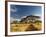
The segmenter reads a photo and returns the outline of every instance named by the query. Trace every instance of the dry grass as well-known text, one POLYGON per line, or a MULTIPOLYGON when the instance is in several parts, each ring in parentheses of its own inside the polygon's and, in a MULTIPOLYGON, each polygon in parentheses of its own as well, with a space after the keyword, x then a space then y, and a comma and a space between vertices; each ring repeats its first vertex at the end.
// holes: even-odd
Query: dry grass
MULTIPOLYGON (((36 22, 35 25, 33 25, 33 27, 31 26, 31 24, 11 24, 11 32, 23 32, 26 31, 26 29, 30 29, 31 30, 34 27, 34 28, 37 28, 37 30, 41 30, 41 23, 39 25, 36 22), (30 28, 28 28, 30 26, 30 28), (32 28, 31 28, 32 27, 32 28)), ((33 30, 32 31, 33 31, 33 30)))

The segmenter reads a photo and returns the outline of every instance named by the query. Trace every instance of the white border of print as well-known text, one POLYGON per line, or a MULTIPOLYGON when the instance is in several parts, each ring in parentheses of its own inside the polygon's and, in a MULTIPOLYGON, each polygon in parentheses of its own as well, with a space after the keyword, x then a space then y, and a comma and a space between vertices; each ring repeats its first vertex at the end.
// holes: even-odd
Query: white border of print
POLYGON ((7 24, 8 28, 8 35, 14 35, 25 34, 35 34, 40 33, 44 33, 44 4, 40 4, 30 3, 26 3, 14 2, 8 2, 8 26, 7 24), (42 23, 42 30, 40 31, 35 31, 23 32, 10 32, 10 6, 11 4, 18 5, 26 5, 37 6, 41 6, 42 8, 42 17, 41 15, 42 23))

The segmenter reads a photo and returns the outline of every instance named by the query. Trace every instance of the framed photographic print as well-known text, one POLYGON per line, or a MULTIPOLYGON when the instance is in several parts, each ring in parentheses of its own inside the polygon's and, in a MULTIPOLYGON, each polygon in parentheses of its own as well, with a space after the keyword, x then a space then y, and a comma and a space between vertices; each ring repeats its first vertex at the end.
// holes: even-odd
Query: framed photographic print
POLYGON ((45 3, 35 2, 24 2, 20 1, 22 2, 16 1, 8 1, 10 2, 5 2, 5 35, 34 35, 41 34, 45 34, 45 3))

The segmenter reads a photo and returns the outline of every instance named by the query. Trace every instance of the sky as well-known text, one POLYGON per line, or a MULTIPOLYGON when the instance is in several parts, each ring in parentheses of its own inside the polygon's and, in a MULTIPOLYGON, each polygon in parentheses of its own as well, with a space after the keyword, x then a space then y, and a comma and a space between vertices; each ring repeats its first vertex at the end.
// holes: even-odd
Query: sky
POLYGON ((28 6, 24 5, 10 5, 10 16, 12 20, 14 17, 14 20, 17 19, 19 20, 20 19, 27 16, 32 15, 41 16, 42 12, 41 10, 41 6, 30 6, 26 5, 28 6))

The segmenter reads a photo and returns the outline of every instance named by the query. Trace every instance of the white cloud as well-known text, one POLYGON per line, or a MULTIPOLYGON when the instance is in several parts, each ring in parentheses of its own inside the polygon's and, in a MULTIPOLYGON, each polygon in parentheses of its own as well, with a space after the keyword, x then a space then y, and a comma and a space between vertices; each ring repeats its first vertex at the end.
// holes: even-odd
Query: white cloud
POLYGON ((17 21, 21 21, 21 19, 17 19, 12 17, 10 17, 10 22, 17 21))
POLYGON ((40 16, 40 19, 38 20, 42 20, 42 15, 38 14, 33 14, 36 16, 40 16))
POLYGON ((21 21, 21 19, 16 19, 16 21, 21 21))
POLYGON ((16 21, 15 20, 15 18, 11 17, 10 18, 10 22, 16 21))
POLYGON ((26 18, 28 16, 23 16, 20 18, 26 18))
POLYGON ((42 16, 39 14, 33 14, 36 16, 42 16))
POLYGON ((17 8, 13 9, 11 8, 12 13, 13 12, 16 12, 17 10, 17 8))

